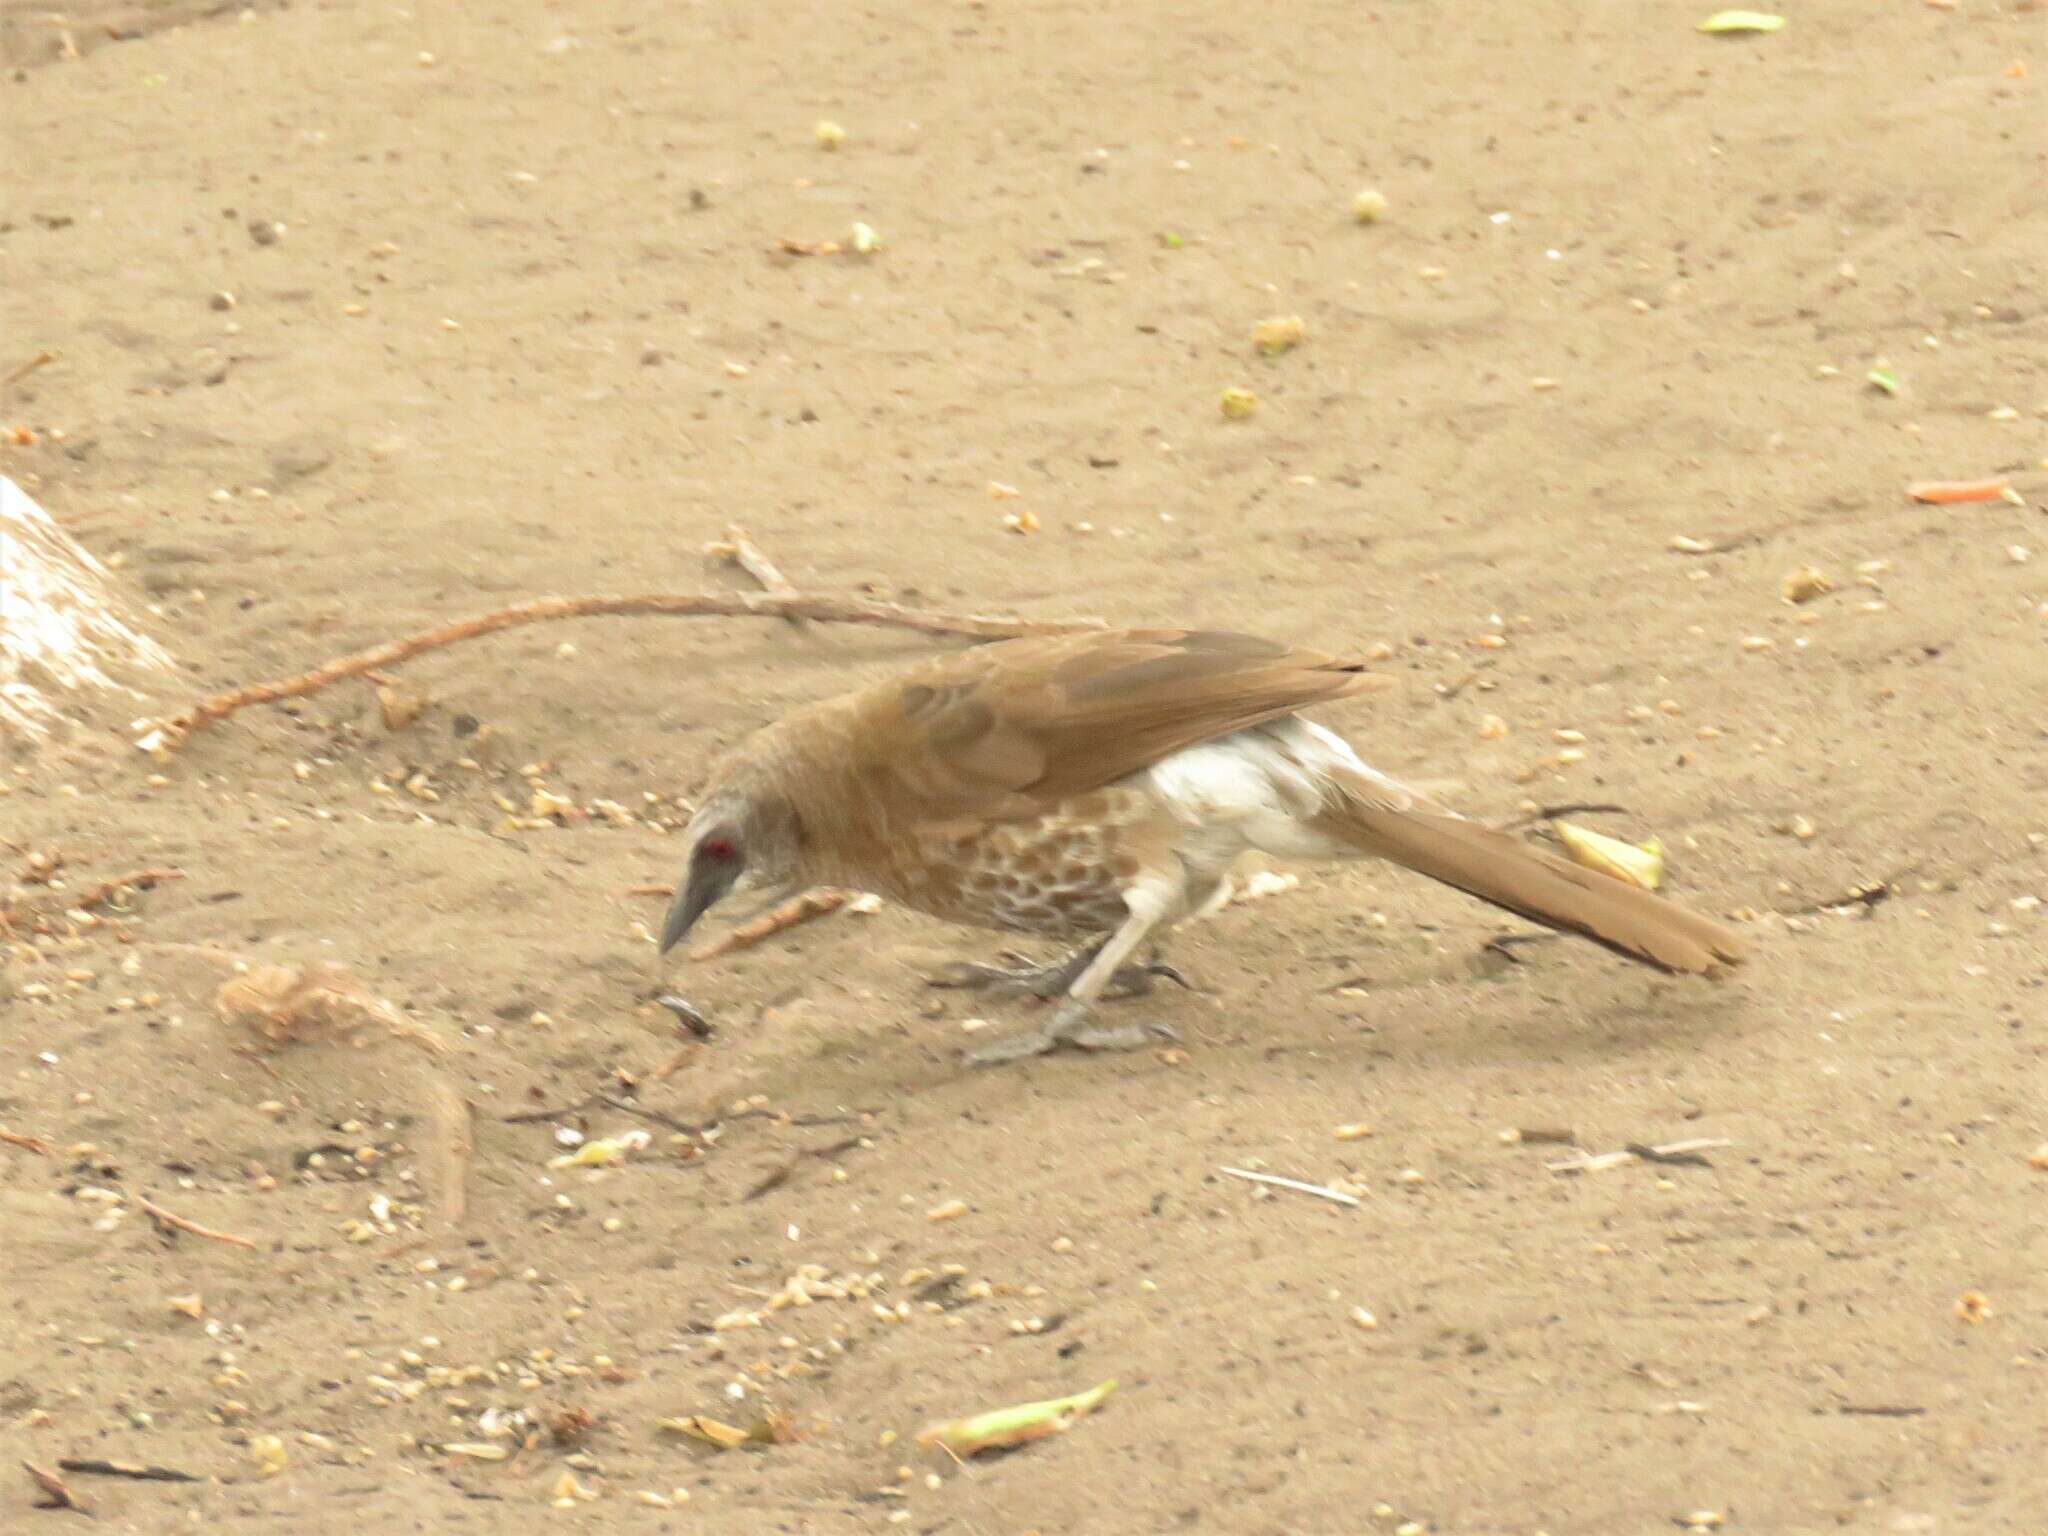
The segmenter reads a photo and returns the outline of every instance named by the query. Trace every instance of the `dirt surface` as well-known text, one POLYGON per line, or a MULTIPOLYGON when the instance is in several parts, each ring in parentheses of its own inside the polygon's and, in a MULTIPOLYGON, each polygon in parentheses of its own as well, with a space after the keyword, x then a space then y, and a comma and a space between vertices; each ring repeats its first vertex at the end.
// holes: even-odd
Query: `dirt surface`
POLYGON ((1000 944, 895 910, 840 916, 670 979, 721 1026, 698 1047, 658 1007, 650 942, 684 801, 715 748, 781 711, 931 651, 918 637, 729 620, 604 620, 529 629, 429 655, 404 670, 432 703, 392 733, 361 683, 235 718, 159 765, 122 745, 127 719, 183 700, 111 705, 69 740, 1 765, 10 919, 0 1124, 52 1149, 0 1145, 0 1528, 71 1530, 12 1463, 98 1456, 195 1472, 185 1485, 65 1474, 108 1531, 669 1531, 1646 1533, 1712 1513, 1732 1532, 2038 1532, 2048 1500, 2048 1176, 2027 1161, 2048 1134, 2048 612, 2048 144, 2041 9, 1804 3, 1776 36, 1701 37, 1698 7, 1661 3, 712 6, 505 2, 482 7, 315 4, 213 18, 61 57, 40 14, 11 10, 0 216, 0 376, 46 347, 60 359, 0 391, 0 464, 99 556, 200 693, 535 593, 744 588, 701 549, 738 518, 801 587, 941 607, 1237 627, 1385 657, 1400 691, 1331 713, 1373 761, 1501 821, 1533 802, 1614 801, 1593 825, 1666 841, 1680 898, 1745 920, 1759 955, 1724 985, 1665 982, 1579 944, 1482 950, 1513 925, 1454 894, 1370 868, 1323 873, 1181 933, 1172 952, 1201 987, 1129 1004, 1181 1029, 1186 1052, 961 1071, 962 1020, 1026 1012, 926 991, 921 973, 1000 944), (215 1015, 216 947, 262 964, 331 960, 453 1049, 439 1059, 388 1032, 273 1046, 215 1015), (929 1420, 1114 1379, 1121 1389, 1066 1437, 962 1469, 909 1444, 929 1420), (1720 1137, 1706 1165, 1550 1172, 1569 1152, 1501 1133, 1564 1127, 1589 1150, 1720 1137), (772 1403, 804 1438, 722 1455, 656 1426, 695 1413, 749 1426, 772 1403), (653 1138, 616 1170, 550 1169, 555 1125, 653 1138), (1907 481, 1998 474, 2028 503, 1916 506, 1907 481), (82 923, 63 911, 92 885, 147 866, 182 872, 82 923), (1224 1178, 1225 1164, 1341 1183, 1358 1208, 1224 1178), (764 1311, 803 1265, 865 1293, 764 1311), (1252 325, 1293 313, 1308 340, 1276 361, 1251 355, 1252 325), (860 220, 885 242, 872 257, 778 253, 778 240, 846 242, 860 220), (158 1231, 141 1199, 255 1245, 158 1231), (1793 607, 1780 582, 1811 564, 1836 590, 1793 607), (1363 186, 1390 200, 1378 225, 1350 218, 1363 186), (1889 900, 1814 911, 1888 878, 1889 900), (538 787, 575 812, 533 825, 538 787), (580 1450, 548 1427, 590 1413, 580 1450))

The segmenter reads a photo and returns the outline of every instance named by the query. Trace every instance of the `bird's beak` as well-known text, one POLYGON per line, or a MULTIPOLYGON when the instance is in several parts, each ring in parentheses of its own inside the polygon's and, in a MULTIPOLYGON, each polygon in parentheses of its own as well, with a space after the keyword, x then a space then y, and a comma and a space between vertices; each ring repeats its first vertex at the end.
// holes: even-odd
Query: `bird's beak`
POLYGON ((741 871, 737 861, 717 862, 707 859, 693 859, 677 890, 660 935, 659 950, 664 955, 687 934, 702 915, 730 891, 741 871))

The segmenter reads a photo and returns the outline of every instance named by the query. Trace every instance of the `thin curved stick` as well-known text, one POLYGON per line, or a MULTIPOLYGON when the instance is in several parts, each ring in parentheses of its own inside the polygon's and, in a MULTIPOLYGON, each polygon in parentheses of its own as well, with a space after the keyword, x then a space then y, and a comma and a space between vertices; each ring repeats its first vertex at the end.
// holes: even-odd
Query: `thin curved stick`
POLYGON ((216 722, 248 706, 308 695, 350 677, 399 664, 424 652, 470 638, 532 624, 576 617, 653 615, 675 617, 712 616, 799 619, 900 628, 933 635, 965 636, 983 640, 1073 633, 1107 628, 1104 620, 1037 620, 921 612, 890 603, 847 598, 767 593, 674 594, 658 593, 627 596, 547 597, 442 624, 410 636, 340 657, 302 674, 218 693, 202 699, 166 721, 154 723, 138 744, 151 751, 171 744, 178 736, 216 722))

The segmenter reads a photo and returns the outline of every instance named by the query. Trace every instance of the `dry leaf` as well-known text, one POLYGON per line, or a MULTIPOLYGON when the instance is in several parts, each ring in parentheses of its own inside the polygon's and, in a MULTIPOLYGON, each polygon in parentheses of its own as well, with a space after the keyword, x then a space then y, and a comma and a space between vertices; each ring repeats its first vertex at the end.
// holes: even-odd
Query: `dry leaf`
POLYGON ((692 1415, 686 1417, 657 1419, 656 1424, 658 1428, 678 1433, 720 1450, 735 1449, 747 1444, 751 1438, 750 1432, 703 1415, 692 1415))
POLYGON ((337 963, 322 961, 299 967, 272 965, 255 967, 223 984, 215 996, 216 1011, 227 1025, 250 1028, 279 1046, 350 1034, 373 1023, 433 1054, 444 1054, 451 1048, 423 1026, 405 1017, 395 1006, 371 992, 337 963))

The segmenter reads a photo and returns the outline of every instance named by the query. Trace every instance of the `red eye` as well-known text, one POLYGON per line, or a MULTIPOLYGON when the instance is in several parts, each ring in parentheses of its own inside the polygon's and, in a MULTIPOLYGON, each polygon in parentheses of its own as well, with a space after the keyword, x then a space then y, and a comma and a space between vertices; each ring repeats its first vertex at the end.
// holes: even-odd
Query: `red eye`
POLYGON ((737 857, 737 852, 733 843, 725 837, 713 837, 705 841, 701 846, 701 851, 704 856, 718 862, 729 862, 737 857))

